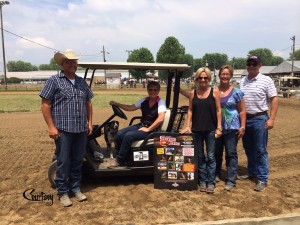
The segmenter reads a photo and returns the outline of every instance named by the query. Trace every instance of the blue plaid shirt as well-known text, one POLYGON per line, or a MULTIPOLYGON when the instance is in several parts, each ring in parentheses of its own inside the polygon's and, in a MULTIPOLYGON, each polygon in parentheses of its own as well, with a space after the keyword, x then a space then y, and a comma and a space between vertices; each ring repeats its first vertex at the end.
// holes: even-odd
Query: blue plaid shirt
POLYGON ((84 79, 76 75, 75 82, 74 86, 69 79, 64 75, 63 70, 57 75, 53 76, 48 79, 39 95, 39 96, 51 101, 51 111, 53 122, 57 129, 72 133, 78 133, 87 131, 87 101, 93 97, 93 94, 89 87, 84 79))

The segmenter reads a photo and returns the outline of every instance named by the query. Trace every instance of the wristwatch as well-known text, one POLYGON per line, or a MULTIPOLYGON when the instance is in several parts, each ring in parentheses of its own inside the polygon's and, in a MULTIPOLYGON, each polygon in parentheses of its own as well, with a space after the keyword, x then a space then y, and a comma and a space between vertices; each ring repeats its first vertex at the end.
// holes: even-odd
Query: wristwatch
POLYGON ((217 130, 220 130, 218 131, 222 132, 222 128, 218 127, 217 130))

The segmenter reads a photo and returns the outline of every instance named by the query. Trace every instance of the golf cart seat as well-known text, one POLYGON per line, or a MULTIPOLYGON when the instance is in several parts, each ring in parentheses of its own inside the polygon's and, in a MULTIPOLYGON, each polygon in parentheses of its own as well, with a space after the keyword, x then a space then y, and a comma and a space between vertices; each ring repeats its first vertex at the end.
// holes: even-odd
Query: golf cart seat
MULTIPOLYGON (((164 120, 158 131, 159 132, 166 132, 168 127, 169 121, 170 121, 171 109, 167 109, 167 111, 166 111, 164 120)), ((145 140, 139 140, 134 142, 133 142, 131 146, 133 148, 139 148, 141 145, 145 140)), ((153 139, 147 139, 149 140, 145 139, 147 140, 147 144, 145 145, 153 145, 154 141, 153 139)))

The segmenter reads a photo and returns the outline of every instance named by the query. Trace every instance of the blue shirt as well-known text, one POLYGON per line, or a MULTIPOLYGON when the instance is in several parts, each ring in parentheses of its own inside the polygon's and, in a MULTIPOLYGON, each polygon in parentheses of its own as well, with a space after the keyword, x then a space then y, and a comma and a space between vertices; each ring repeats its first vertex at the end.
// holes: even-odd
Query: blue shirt
POLYGON ((72 133, 78 133, 87 131, 87 103, 93 96, 92 92, 84 79, 76 75, 75 80, 74 86, 69 79, 64 75, 63 70, 57 75, 53 76, 48 79, 39 95, 41 97, 45 98, 51 102, 51 111, 53 122, 57 129, 72 133))
POLYGON ((227 130, 236 130, 240 129, 240 119, 238 109, 238 104, 242 99, 244 95, 242 91, 238 88, 234 87, 228 95, 220 98, 222 112, 221 110, 222 118, 222 123, 223 133, 227 133, 227 130))

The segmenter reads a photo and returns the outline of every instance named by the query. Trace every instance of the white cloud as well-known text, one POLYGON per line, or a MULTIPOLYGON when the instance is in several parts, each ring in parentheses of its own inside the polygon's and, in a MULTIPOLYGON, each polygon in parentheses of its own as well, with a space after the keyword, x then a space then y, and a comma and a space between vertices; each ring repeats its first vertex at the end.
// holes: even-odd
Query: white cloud
MULTIPOLYGON (((160 46, 168 36, 174 36, 186 47, 186 52, 191 54, 196 58, 202 57, 206 53, 218 52, 227 54, 229 58, 236 57, 245 57, 249 51, 258 48, 267 48, 285 58, 289 57, 289 50, 280 51, 292 45, 290 37, 296 34, 296 43, 299 43, 300 33, 300 27, 298 23, 300 16, 298 12, 300 7, 300 0, 262 0, 258 3, 254 1, 242 0, 229 0, 225 1, 215 0, 206 1, 194 0, 94 0, 46 0, 42 1, 24 0, 15 0, 3 8, 4 28, 12 32, 49 47, 63 51, 67 48, 71 48, 85 55, 98 55, 95 60, 103 59, 101 52, 103 44, 110 53, 106 59, 110 61, 126 61, 128 55, 125 51, 145 47, 149 49, 155 57, 160 46)), ((53 55, 53 50, 41 47, 9 34, 5 33, 7 60, 34 60, 30 63, 37 64, 48 63, 53 55), (28 53, 33 50, 37 51, 33 55, 28 53)))

